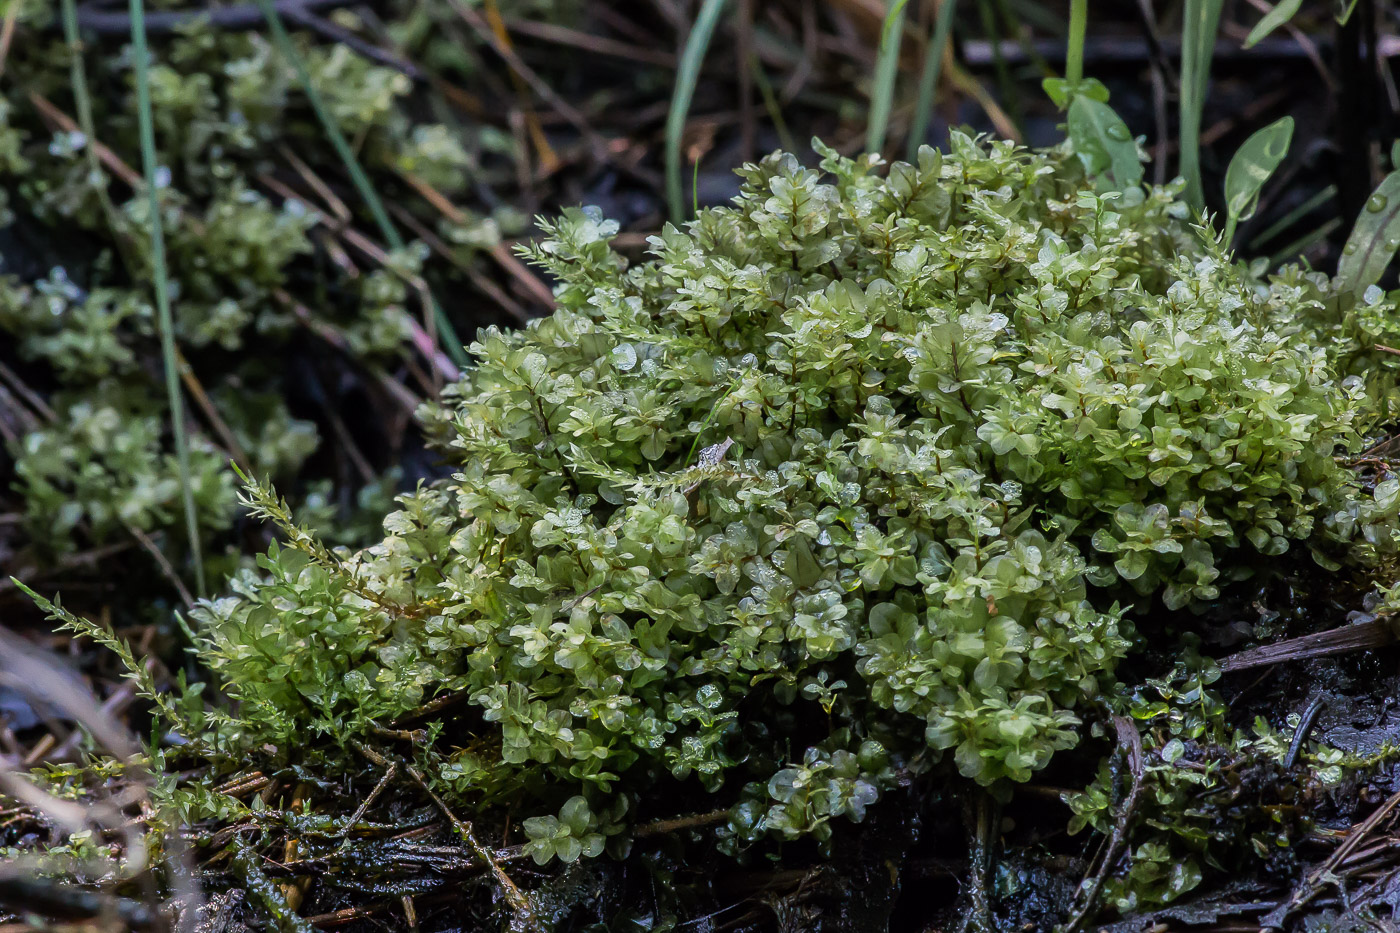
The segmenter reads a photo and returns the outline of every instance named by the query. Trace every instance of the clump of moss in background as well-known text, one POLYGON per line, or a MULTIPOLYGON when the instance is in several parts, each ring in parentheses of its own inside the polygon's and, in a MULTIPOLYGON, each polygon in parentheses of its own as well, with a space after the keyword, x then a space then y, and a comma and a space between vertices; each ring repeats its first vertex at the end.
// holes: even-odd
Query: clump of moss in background
MULTIPOLYGON (((420 245, 376 259, 337 241, 309 204, 331 213, 308 177, 341 191, 341 167, 297 83, 293 67, 258 33, 217 30, 197 22, 156 40, 151 76, 178 347, 188 365, 194 497, 211 570, 230 570, 240 558, 229 531, 238 511, 229 460, 287 485, 333 539, 363 543, 356 509, 361 490, 393 491, 380 457, 358 458, 347 446, 389 447, 383 426, 358 423, 325 443, 345 398, 382 397, 383 425, 405 421, 403 407, 433 389, 426 343, 419 275, 459 276, 446 262, 428 269, 420 245), (412 391, 381 391, 388 381, 408 383, 412 391)), ((0 111, 0 184, 5 210, 4 276, 0 280, 0 327, 12 348, 4 360, 25 392, 6 382, 15 402, 3 425, 21 527, 4 542, 31 580, 83 552, 150 535, 184 572, 182 530, 180 475, 171 448, 150 282, 145 196, 109 158, 96 159, 91 146, 103 146, 129 165, 140 165, 130 68, 120 37, 86 46, 86 88, 74 87, 56 4, 22 9, 18 28, 28 38, 10 49, 5 78, 24 92, 0 111), (53 113, 78 115, 80 92, 90 96, 97 139, 55 123, 53 113)), ((311 77, 378 184, 403 186, 405 176, 455 199, 480 179, 479 154, 498 144, 493 135, 412 117, 410 78, 357 57, 347 47, 318 45, 298 39, 311 77)), ((500 242, 496 221, 464 212, 465 220, 434 225, 466 265, 473 251, 500 242)), ((148 606, 147 590, 129 580, 114 601, 148 606)), ((364 500, 381 516, 387 497, 364 500)))
POLYGON ((937 767, 1002 796, 1078 740, 1084 715, 1109 704, 1118 663, 1134 646, 1124 601, 1186 608, 1288 552, 1365 566, 1394 550, 1400 482, 1365 485, 1337 456, 1357 449, 1378 408, 1324 338, 1348 314, 1322 278, 1255 281, 1187 223, 1171 189, 1103 194, 1066 149, 1035 151, 953 135, 950 153, 924 149, 916 165, 845 159, 822 147, 821 172, 780 154, 744 168, 740 197, 652 240, 652 258, 631 268, 607 243, 616 228, 593 211, 567 211, 532 255, 558 277, 559 312, 516 332, 485 331, 471 349, 477 363, 426 417, 459 472, 400 500, 380 543, 355 554, 325 550, 264 484, 250 487, 255 511, 280 523, 289 543, 196 613, 201 658, 239 706, 218 718, 206 741, 241 758, 316 748, 329 759, 431 699, 458 694, 472 710, 426 726, 440 747, 419 750, 439 791, 480 817, 508 801, 539 861, 626 850, 628 826, 667 784, 730 806, 730 844, 831 835, 834 820, 859 820, 899 779, 937 767))

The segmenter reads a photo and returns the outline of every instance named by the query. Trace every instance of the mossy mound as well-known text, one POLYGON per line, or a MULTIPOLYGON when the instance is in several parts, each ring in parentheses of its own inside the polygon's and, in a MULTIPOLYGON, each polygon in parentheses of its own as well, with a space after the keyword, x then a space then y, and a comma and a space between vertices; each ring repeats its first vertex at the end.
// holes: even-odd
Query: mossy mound
POLYGON ((207 737, 238 756, 331 760, 445 696, 464 700, 449 717, 429 716, 431 780, 450 801, 480 814, 509 803, 539 861, 624 850, 639 807, 654 813, 664 788, 729 809, 727 847, 771 837, 828 839, 834 817, 856 819, 902 778, 943 767, 1000 794, 1076 742, 1085 711, 1100 710, 1135 636, 1123 605, 1198 605, 1282 554, 1309 550, 1327 565, 1373 563, 1394 546, 1400 482, 1363 483, 1344 461, 1380 408, 1356 378, 1342 379, 1362 327, 1390 310, 1333 296, 1325 277, 1291 271, 1266 284, 1229 261, 1165 188, 1104 194, 1066 149, 1036 151, 954 135, 950 153, 923 150, 917 165, 845 159, 824 148, 820 172, 782 154, 744 168, 740 197, 652 240, 652 258, 631 268, 607 244, 614 227, 589 210, 567 212, 532 255, 558 278, 559 311, 517 332, 485 331, 471 348, 476 364, 426 419, 458 473, 403 499, 381 543, 357 553, 328 551, 297 528, 268 487, 252 486, 251 504, 283 525, 290 543, 194 615, 203 659, 238 705, 207 737))

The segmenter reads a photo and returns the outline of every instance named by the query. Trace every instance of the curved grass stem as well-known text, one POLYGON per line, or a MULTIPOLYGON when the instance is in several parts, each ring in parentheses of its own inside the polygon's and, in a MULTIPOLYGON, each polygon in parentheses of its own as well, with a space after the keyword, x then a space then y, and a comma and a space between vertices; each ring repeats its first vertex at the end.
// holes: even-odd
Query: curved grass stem
POLYGON ((157 176, 157 157, 155 144, 143 0, 130 0, 130 19, 137 91, 139 134, 148 204, 151 257, 166 389, 169 403, 171 424, 181 481, 181 493, 188 539, 196 580, 196 593, 202 597, 206 592, 203 562, 193 495, 191 466, 175 341, 157 176))
MULTIPOLYGON (((684 203, 681 173, 681 148, 686 120, 705 55, 726 0, 705 0, 688 37, 680 61, 666 126, 665 153, 665 171, 668 206, 672 222, 679 224, 684 220, 684 203)), ((267 4, 271 0, 258 0, 267 4)))

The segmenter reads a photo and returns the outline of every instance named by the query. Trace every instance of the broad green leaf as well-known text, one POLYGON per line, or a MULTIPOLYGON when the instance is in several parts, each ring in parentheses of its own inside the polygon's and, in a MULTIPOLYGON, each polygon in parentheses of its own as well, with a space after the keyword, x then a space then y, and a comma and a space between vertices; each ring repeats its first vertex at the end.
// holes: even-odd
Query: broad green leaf
POLYGON ((1288 152, 1295 121, 1291 116, 1286 116, 1251 135, 1234 155, 1228 167, 1225 182, 1227 216, 1226 241, 1233 239, 1235 225, 1240 221, 1249 219, 1253 215, 1263 186, 1273 174, 1288 152))
POLYGON ((1109 91, 1098 79, 1088 78, 1076 83, 1061 77, 1049 77, 1042 80, 1042 88, 1059 109, 1063 109, 1070 104, 1074 97, 1083 96, 1105 103, 1109 100, 1109 91))
POLYGON ((1368 200, 1360 213, 1344 248, 1335 282, 1338 291, 1349 291, 1359 295, 1380 279, 1400 245, 1400 172, 1392 172, 1380 184, 1368 200))
POLYGON ((1127 126, 1109 105, 1084 95, 1077 95, 1070 105, 1068 115, 1069 135, 1075 151, 1089 174, 1096 175, 1107 171, 1115 184, 1124 189, 1138 185, 1142 179, 1143 167, 1138 157, 1137 147, 1127 126))
POLYGON ((1280 0, 1260 21, 1249 34, 1244 43, 1244 48, 1248 49, 1252 47, 1272 32, 1290 21, 1302 6, 1302 0, 1280 0))

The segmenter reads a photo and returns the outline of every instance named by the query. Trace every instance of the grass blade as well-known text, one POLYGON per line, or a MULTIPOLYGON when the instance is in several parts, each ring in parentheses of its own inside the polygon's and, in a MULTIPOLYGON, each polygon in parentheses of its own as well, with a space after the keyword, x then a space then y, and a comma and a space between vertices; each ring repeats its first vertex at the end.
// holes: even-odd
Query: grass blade
POLYGON ((877 61, 871 93, 870 110, 866 136, 866 152, 877 153, 883 148, 887 133, 897 74, 899 54, 903 36, 904 13, 908 0, 896 0, 890 5, 882 26, 877 61))
POLYGON ((778 135, 780 144, 786 151, 795 152, 797 145, 783 117, 781 104, 778 100, 771 83, 756 54, 750 57, 749 66, 753 77, 753 81, 763 100, 766 112, 778 135))
MULTIPOLYGON (((267 23, 279 51, 294 67, 300 84, 328 139, 340 158, 356 189, 372 216, 385 242, 394 250, 403 249, 405 243, 389 216, 382 201, 338 125, 331 116, 312 80, 302 57, 291 40, 272 0, 255 0, 267 23)), ((469 359, 455 329, 436 299, 431 298, 432 311, 440 340, 451 359, 461 368, 469 367, 469 359)))
POLYGON ((1333 217, 1314 230, 1296 239, 1270 256, 1268 260, 1268 268, 1275 269, 1288 262, 1296 262, 1308 250, 1325 239, 1342 226, 1342 217, 1333 217))
POLYGON ((148 204, 153 274, 165 379, 173 435, 181 481, 181 492, 190 550, 196 576, 196 594, 205 595, 204 571, 193 494, 188 438, 186 434, 183 401, 180 388, 162 223, 157 182, 157 160, 154 133, 143 0, 130 0, 130 23, 137 89, 139 134, 148 204))
POLYGON ((989 44, 998 94, 1009 117, 1017 129, 1017 138, 1021 138, 1024 120, 1021 98, 1012 75, 1003 45, 1004 36, 998 23, 997 13, 990 0, 979 0, 977 5, 984 40, 989 44))
MULTIPOLYGON (((681 172, 681 146, 686 120, 703 61, 726 0, 705 0, 688 37, 680 60, 666 125, 665 166, 667 197, 671 220, 679 225, 684 219, 684 202, 681 172)), ((260 4, 270 5, 271 0, 258 0, 260 4)))
POLYGON ((928 45, 920 76, 916 106, 910 128, 907 150, 907 157, 911 162, 916 161, 919 147, 924 143, 935 102, 937 88, 955 17, 957 0, 942 0, 938 8, 932 37, 928 45))
POLYGON ((1087 0, 1071 0, 1065 72, 1065 78, 1071 87, 1076 87, 1083 79, 1083 61, 1084 47, 1087 28, 1087 0))
POLYGON ((1200 128, 1216 34, 1224 0, 1186 0, 1184 8, 1179 103, 1179 150, 1180 173, 1186 181, 1185 196, 1188 203, 1198 211, 1204 211, 1204 191, 1200 173, 1199 156, 1200 128))
MULTIPOLYGON (((124 228, 110 198, 105 177, 96 149, 96 140, 90 92, 85 69, 84 50, 79 33, 77 18, 76 0, 62 0, 61 9, 64 37, 71 53, 70 78, 79 126, 85 137, 84 151, 91 183, 95 188, 104 216, 120 248, 123 247, 124 228)), ((131 257, 124 255, 129 267, 131 257)))
POLYGON ((1249 245, 1250 250, 1257 250, 1273 240, 1308 214, 1337 196, 1338 190, 1335 185, 1328 185, 1272 223, 1257 235, 1251 238, 1249 245))

